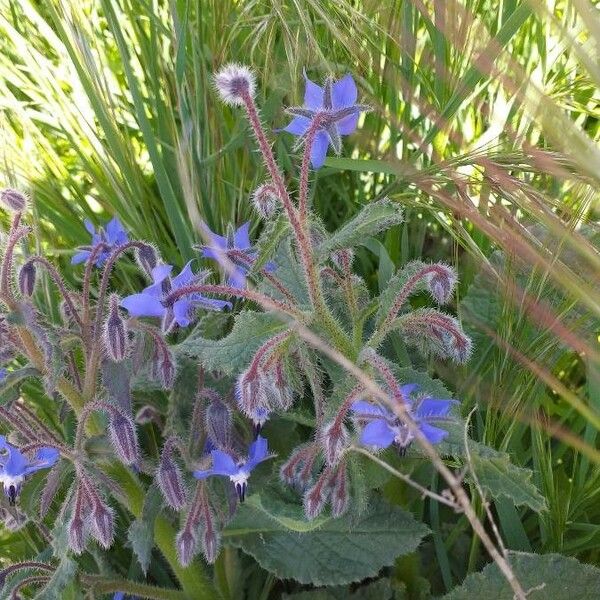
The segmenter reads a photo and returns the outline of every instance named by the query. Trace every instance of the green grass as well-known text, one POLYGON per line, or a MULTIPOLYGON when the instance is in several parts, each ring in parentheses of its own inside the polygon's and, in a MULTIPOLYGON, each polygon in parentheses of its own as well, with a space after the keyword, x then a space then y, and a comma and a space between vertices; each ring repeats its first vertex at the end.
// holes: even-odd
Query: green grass
MULTIPOLYGON (((117 213, 134 235, 156 242, 167 261, 180 265, 192 256, 201 219, 216 231, 253 217, 248 198, 265 174, 242 116, 217 102, 211 83, 213 69, 231 60, 247 62, 257 70, 264 122, 272 129, 285 123, 282 106, 301 101, 303 67, 313 79, 349 71, 357 77, 363 99, 374 107, 357 134, 345 141, 343 158, 332 157, 315 176, 315 209, 331 231, 373 198, 386 194, 406 206, 407 222, 359 253, 357 265, 373 290, 384 285, 391 268, 422 256, 455 264, 461 275, 460 296, 465 296, 479 271, 491 273, 486 285, 497 292, 498 327, 480 314, 459 311, 466 324, 480 334, 472 362, 460 373, 432 363, 430 369, 446 378, 466 401, 479 407, 473 435, 491 446, 509 451, 514 463, 533 468, 549 509, 539 516, 504 503, 495 509, 509 548, 560 551, 600 565, 600 467, 592 451, 598 447, 598 430, 574 406, 573 397, 600 415, 598 340, 600 310, 598 220, 600 72, 591 51, 600 41, 600 19, 584 1, 449 0, 360 0, 199 0, 100 0, 62 1, 0 0, 0 84, 3 184, 22 187, 31 193, 39 247, 67 265, 71 248, 86 241, 82 218, 102 221, 117 213), (577 345, 552 325, 555 321, 574 333, 577 345), (529 308, 548 305, 549 321, 529 308), (505 252, 505 265, 499 269, 493 251, 505 252), (558 393, 547 378, 558 380, 568 393, 558 393)), ((443 583, 465 574, 448 560, 462 541, 459 535, 435 539, 443 583)), ((273 135, 279 161, 288 174, 299 166, 288 136, 273 135)), ((483 557, 475 539, 467 540, 468 569, 476 569, 483 557)), ((21 545, 34 543, 24 537, 9 552, 29 554, 21 545)), ((124 269, 121 283, 133 287, 124 269)))

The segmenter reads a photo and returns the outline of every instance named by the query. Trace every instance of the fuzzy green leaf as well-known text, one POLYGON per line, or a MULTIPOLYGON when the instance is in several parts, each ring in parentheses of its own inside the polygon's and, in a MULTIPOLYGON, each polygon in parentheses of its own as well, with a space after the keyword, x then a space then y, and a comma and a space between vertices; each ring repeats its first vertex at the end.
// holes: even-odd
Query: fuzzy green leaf
POLYGON ((382 567, 391 565, 397 556, 413 552, 429 530, 404 511, 381 500, 373 501, 365 512, 357 516, 347 515, 338 519, 324 517, 311 522, 305 520, 299 505, 276 503, 255 493, 240 509, 237 515, 224 532, 224 541, 242 549, 256 559, 262 567, 283 579, 292 578, 302 583, 317 585, 339 585, 361 580, 376 575, 382 567))
MULTIPOLYGON (((593 566, 580 563, 576 559, 555 554, 538 555, 527 553, 509 552, 509 561, 522 587, 528 591, 528 600, 590 600, 597 597, 600 589, 600 570, 593 566)), ((495 564, 489 564, 479 573, 469 575, 461 585, 442 598, 445 600, 470 600, 474 598, 481 600, 513 600, 513 592, 508 583, 495 564)))
POLYGON ((402 222, 403 214, 401 207, 388 199, 382 199, 366 205, 357 215, 324 241, 317 250, 317 257, 320 262, 327 260, 333 250, 344 248, 350 248, 363 243, 365 239, 402 222))
POLYGON ((475 453, 471 453, 472 462, 478 479, 482 487, 490 493, 493 498, 504 496, 512 500, 515 505, 526 505, 536 512, 540 512, 546 508, 545 499, 531 480, 533 474, 531 470, 519 467, 511 463, 508 454, 500 453, 496 456, 486 457, 480 456, 475 453))
POLYGON ((238 373, 247 365, 258 348, 268 339, 286 328, 286 324, 273 314, 244 311, 237 315, 232 331, 226 336, 218 340, 210 340, 191 336, 176 347, 175 352, 198 358, 207 370, 218 369, 228 373, 238 373))
POLYGON ((159 490, 154 484, 149 489, 144 500, 144 504, 141 517, 133 521, 128 531, 128 539, 143 571, 146 575, 150 563, 151 553, 154 543, 154 523, 155 519, 162 507, 163 503, 159 490))

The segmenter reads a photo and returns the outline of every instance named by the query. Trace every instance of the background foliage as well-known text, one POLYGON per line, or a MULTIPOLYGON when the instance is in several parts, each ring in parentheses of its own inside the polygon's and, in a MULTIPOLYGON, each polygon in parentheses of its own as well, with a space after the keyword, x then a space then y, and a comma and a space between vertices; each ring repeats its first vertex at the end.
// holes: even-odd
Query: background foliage
MULTIPOLYGON (((463 370, 417 358, 397 340, 393 348, 403 364, 410 363, 444 379, 468 411, 475 406, 471 437, 510 456, 515 467, 532 469, 536 493, 518 503, 509 490, 492 505, 509 550, 527 552, 557 552, 600 566, 600 474, 598 444, 600 416, 598 200, 600 85, 598 62, 600 21, 596 7, 584 0, 422 0, 227 0, 104 0, 60 1, 0 0, 0 133, 4 185, 24 187, 32 195, 38 245, 44 254, 67 265, 73 247, 86 241, 82 218, 100 222, 117 213, 133 235, 156 242, 167 261, 182 266, 200 237, 198 224, 202 219, 216 232, 252 217, 248 197, 265 175, 242 115, 220 105, 212 88, 211 73, 231 59, 252 64, 259 74, 259 98, 265 122, 274 128, 285 122, 281 107, 299 102, 303 68, 316 80, 329 73, 353 72, 364 100, 374 106, 358 133, 345 142, 343 157, 331 157, 315 177, 315 208, 329 231, 337 228, 373 198, 384 193, 405 207, 406 221, 379 238, 366 239, 356 263, 374 293, 384 289, 393 269, 417 258, 444 260, 458 268, 461 278, 457 312, 476 342, 473 358, 463 370)), ((399 559, 389 576, 411 598, 426 594, 425 577, 436 595, 443 594, 488 561, 464 518, 441 515, 437 506, 413 497, 409 505, 432 529, 423 552, 399 559)), ((217 565, 216 578, 220 592, 234 598, 248 573, 248 597, 267 597, 281 585, 257 563, 231 547, 217 565)), ((7 563, 29 556, 44 544, 26 528, 15 534, 3 534, 1 556, 7 563)), ((275 149, 286 174, 299 165, 288 137, 278 135, 275 149)), ((121 266, 119 288, 132 291, 140 282, 121 266)), ((388 483, 386 498, 407 505, 398 483, 388 483)), ((489 483, 505 490, 500 467, 489 483)), ((42 300, 51 305, 57 301, 45 287, 42 300)), ((232 542, 254 556, 241 537, 232 542)), ((44 407, 33 388, 29 396, 44 407)))

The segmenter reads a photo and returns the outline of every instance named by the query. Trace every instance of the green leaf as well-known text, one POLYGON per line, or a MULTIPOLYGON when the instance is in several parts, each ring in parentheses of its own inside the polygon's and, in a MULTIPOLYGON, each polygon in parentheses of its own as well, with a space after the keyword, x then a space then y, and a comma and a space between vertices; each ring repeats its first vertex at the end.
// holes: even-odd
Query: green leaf
POLYGON ((474 469, 481 486, 495 498, 501 496, 509 498, 517 505, 526 505, 536 512, 540 512, 546 508, 545 499, 531 480, 533 475, 531 470, 519 467, 511 463, 509 454, 499 453, 495 456, 484 457, 472 452, 471 457, 474 469))
MULTIPOLYGON (((527 600, 590 600, 597 597, 600 589, 600 570, 593 566, 580 563, 576 559, 555 554, 538 555, 529 553, 509 552, 509 560, 515 574, 524 590, 528 591, 527 600)), ((474 598, 481 600, 513 600, 513 591, 495 563, 485 567, 481 573, 472 574, 467 577, 462 585, 443 597, 443 600, 470 600, 474 598)))
POLYGON ((77 563, 68 557, 64 557, 48 583, 35 597, 37 600, 61 600, 64 598, 63 593, 65 588, 73 581, 77 571, 77 563))
POLYGON ((174 348, 175 352, 198 358, 206 369, 219 369, 226 373, 237 373, 247 366, 257 349, 269 338, 284 330, 288 326, 275 315, 268 313, 261 313, 250 311, 243 311, 237 315, 231 332, 225 337, 218 340, 209 340, 191 336, 174 348))
POLYGON ((224 541, 242 549, 254 557, 261 566, 282 579, 292 578, 302 583, 317 585, 339 585, 361 580, 376 575, 382 567, 391 565, 397 556, 414 551, 428 531, 425 525, 418 522, 408 513, 381 500, 374 500, 363 514, 333 519, 324 517, 311 522, 305 521, 301 506, 274 502, 270 497, 254 494, 239 510, 236 516, 223 533, 224 541))
POLYGON ((131 411, 131 396, 130 381, 131 377, 130 370, 130 360, 117 363, 108 359, 102 362, 101 370, 102 382, 107 390, 111 400, 129 414, 131 411))
POLYGON ((145 498, 141 517, 133 521, 128 531, 128 539, 142 569, 145 575, 147 572, 151 557, 151 553, 154 543, 154 522, 163 505, 162 499, 157 486, 153 484, 149 489, 145 498))
POLYGON ((394 595, 389 579, 380 579, 359 587, 338 586, 300 592, 283 596, 284 600, 390 600, 394 595))
POLYGON ((343 248, 349 248, 363 243, 365 239, 402 222, 403 218, 403 213, 399 204, 386 199, 382 199, 368 204, 354 217, 324 241, 317 250, 317 257, 320 262, 327 260, 333 250, 343 248))

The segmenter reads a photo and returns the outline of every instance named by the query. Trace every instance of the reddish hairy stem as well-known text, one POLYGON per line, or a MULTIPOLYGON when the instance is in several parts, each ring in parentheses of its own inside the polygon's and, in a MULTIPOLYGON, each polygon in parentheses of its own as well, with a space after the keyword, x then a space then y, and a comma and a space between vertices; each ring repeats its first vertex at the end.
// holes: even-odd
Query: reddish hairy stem
POLYGON ((315 138, 318 131, 322 124, 323 118, 322 114, 316 114, 307 131, 305 140, 303 156, 300 174, 299 189, 299 214, 301 224, 305 227, 307 215, 308 193, 308 181, 310 166, 311 153, 315 138))
POLYGON ((265 342, 256 352, 248 369, 247 374, 255 375, 258 371, 263 360, 268 352, 291 335, 291 330, 287 330, 276 335, 265 342))
POLYGON ((14 298, 10 286, 10 280, 12 269, 14 248, 20 239, 25 236, 31 231, 31 227, 14 227, 14 224, 18 222, 15 215, 15 218, 7 243, 0 271, 0 292, 5 300, 11 307, 14 302, 14 298))
POLYGON ((57 269, 46 259, 40 256, 33 256, 27 262, 41 264, 47 271, 56 285, 59 289, 76 321, 83 334, 83 323, 76 308, 72 298, 63 281, 57 269))
POLYGON ((430 273, 434 272, 440 274, 445 274, 445 272, 439 265, 434 264, 423 267, 407 281, 395 300, 394 304, 388 313, 381 327, 379 328, 382 334, 386 334, 400 309, 404 304, 418 282, 430 273))
POLYGON ((206 284, 186 286, 177 289, 170 293, 163 301, 167 304, 171 304, 183 296, 195 293, 203 294, 208 293, 219 294, 242 297, 257 302, 266 308, 284 313, 289 315, 296 319, 301 319, 302 315, 298 310, 285 303, 275 300, 259 292, 252 290, 235 288, 230 286, 206 284))
POLYGON ((344 421, 352 403, 356 398, 364 389, 362 384, 358 383, 345 398, 336 415, 333 425, 332 429, 338 430, 342 427, 343 421, 344 421))

